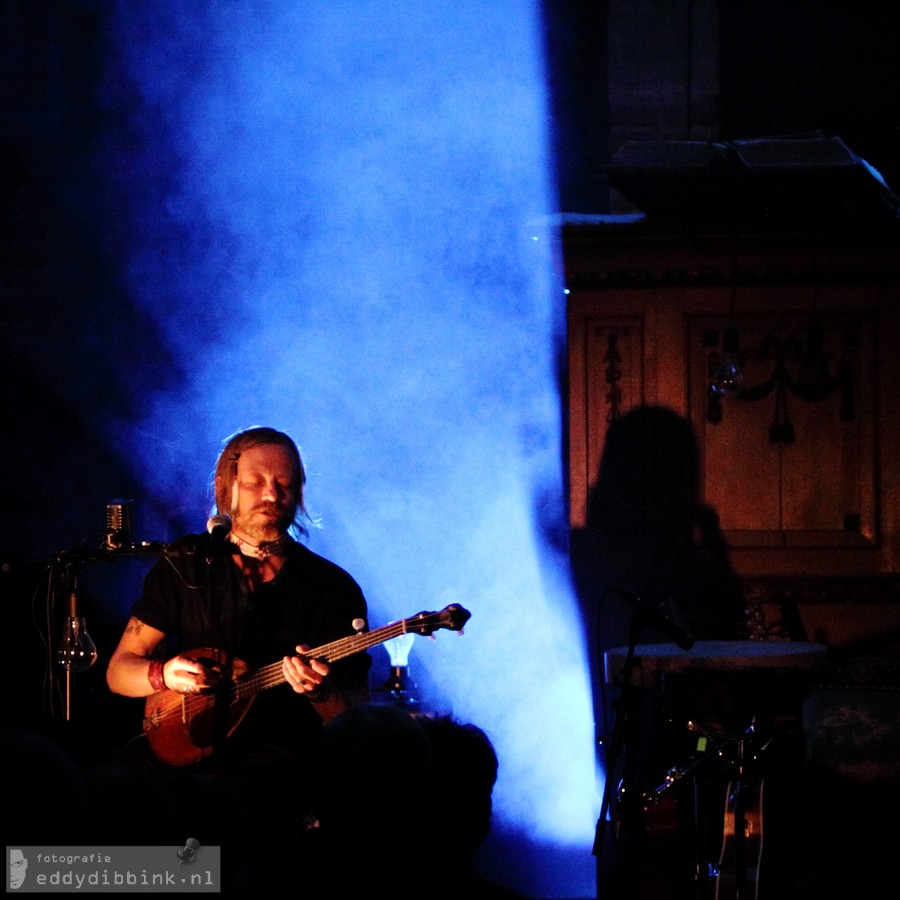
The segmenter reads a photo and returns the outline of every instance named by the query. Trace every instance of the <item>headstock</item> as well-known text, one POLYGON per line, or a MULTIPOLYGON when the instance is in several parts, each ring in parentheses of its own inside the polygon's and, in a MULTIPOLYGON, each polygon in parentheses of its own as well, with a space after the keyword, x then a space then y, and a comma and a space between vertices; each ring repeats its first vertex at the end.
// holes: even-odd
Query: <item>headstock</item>
POLYGON ((471 617, 471 613, 458 604, 451 604, 438 612, 421 612, 405 620, 407 632, 428 636, 438 629, 445 629, 461 632, 465 624, 471 617))

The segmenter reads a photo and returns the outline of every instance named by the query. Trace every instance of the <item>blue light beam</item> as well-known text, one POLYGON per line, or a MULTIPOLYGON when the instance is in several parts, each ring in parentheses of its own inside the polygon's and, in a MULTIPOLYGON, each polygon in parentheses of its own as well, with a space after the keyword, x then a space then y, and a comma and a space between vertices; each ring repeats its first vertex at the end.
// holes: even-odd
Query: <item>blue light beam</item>
POLYGON ((425 667, 456 715, 487 730, 502 761, 494 817, 526 832, 537 845, 582 852, 583 865, 544 875, 553 883, 516 885, 545 897, 593 893, 591 845, 598 804, 587 659, 563 552, 544 535, 565 528, 556 355, 562 336, 562 295, 553 273, 554 238, 538 224, 552 208, 538 5, 519 2, 432 4, 225 0, 207 3, 119 3, 113 21, 114 45, 102 102, 125 112, 128 139, 106 149, 111 179, 121 200, 122 281, 127 294, 156 320, 181 368, 178 392, 148 391, 142 421, 113 423, 119 448, 147 477, 148 494, 173 507, 195 498, 222 437, 254 422, 285 428, 299 440, 310 469, 309 497, 325 528, 313 532, 312 547, 352 571, 369 596, 373 625, 458 601, 474 613, 464 637, 416 642, 411 664, 425 667))

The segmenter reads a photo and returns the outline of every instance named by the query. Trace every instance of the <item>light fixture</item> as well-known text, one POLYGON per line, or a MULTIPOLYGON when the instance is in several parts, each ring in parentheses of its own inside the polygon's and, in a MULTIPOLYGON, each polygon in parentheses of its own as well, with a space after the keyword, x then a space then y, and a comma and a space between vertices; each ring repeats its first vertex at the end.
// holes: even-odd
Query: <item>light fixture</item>
POLYGON ((739 362, 739 333, 731 324, 725 330, 723 335, 721 356, 711 378, 710 387, 711 393, 720 398, 729 395, 738 395, 743 388, 743 372, 739 362))
POLYGON ((62 636, 57 648, 57 663, 65 669, 66 677, 65 698, 67 722, 71 717, 71 675, 85 672, 93 666, 97 659, 97 648, 87 630, 85 619, 77 614, 77 592, 73 579, 73 586, 68 597, 68 615, 64 623, 62 636))
POLYGON ((58 646, 57 655, 58 663, 72 673, 77 674, 87 671, 97 661, 97 648, 88 632, 84 618, 78 615, 77 606, 77 591, 72 590, 68 599, 68 616, 65 621, 61 640, 58 646))
POLYGON ((378 691, 390 701, 403 705, 419 703, 414 693, 416 686, 409 678, 409 653, 416 636, 412 633, 405 633, 387 641, 383 644, 390 657, 391 668, 388 677, 378 691))
POLYGON ((738 330, 735 325, 735 313, 738 277, 738 243, 735 239, 732 262, 731 285, 731 293, 727 323, 723 333, 721 355, 712 371, 709 388, 709 400, 708 419, 715 424, 721 420, 721 408, 718 402, 727 395, 735 396, 741 392, 743 385, 743 373, 739 361, 740 343, 738 330))

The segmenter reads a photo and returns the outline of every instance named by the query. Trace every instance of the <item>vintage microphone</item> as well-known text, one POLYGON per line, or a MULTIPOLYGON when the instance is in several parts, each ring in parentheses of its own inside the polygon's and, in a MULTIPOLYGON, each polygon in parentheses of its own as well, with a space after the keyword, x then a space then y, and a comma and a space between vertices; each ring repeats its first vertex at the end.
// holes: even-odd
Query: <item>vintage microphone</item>
POLYGON ((207 564, 212 564, 213 560, 218 558, 222 555, 223 549, 231 530, 231 519, 225 515, 214 515, 209 518, 207 522, 207 530, 211 536, 210 547, 207 557, 207 564))
POLYGON ((134 500, 117 498, 108 503, 106 509, 106 548, 112 550, 130 547, 134 541, 132 508, 134 500))

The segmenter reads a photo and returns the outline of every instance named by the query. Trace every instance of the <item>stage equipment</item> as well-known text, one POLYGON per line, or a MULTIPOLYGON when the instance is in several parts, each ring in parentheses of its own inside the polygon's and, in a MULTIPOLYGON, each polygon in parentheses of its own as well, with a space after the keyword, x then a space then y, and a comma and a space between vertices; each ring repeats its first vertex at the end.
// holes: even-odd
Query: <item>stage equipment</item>
POLYGON ((118 549, 131 546, 134 542, 132 509, 134 500, 114 499, 107 504, 106 511, 106 549, 118 549))
MULTIPOLYGON (((608 784, 618 778, 616 798, 608 801, 617 841, 624 850, 613 863, 625 868, 616 881, 637 883, 636 900, 663 900, 666 896, 713 900, 764 900, 763 819, 764 786, 772 775, 781 779, 802 753, 802 702, 811 687, 813 669, 827 659, 825 645, 785 641, 698 641, 687 651, 674 644, 632 644, 611 649, 604 653, 604 682, 621 690, 616 716, 617 754, 607 768, 608 784), (650 831, 654 816, 672 806, 673 797, 680 806, 669 831, 682 833, 668 846, 650 831), (686 756, 667 767, 654 768, 663 754, 686 756)), ((779 847, 768 848, 777 856, 779 847)))
POLYGON ((404 707, 414 708, 418 706, 418 698, 416 694, 417 685, 411 679, 409 673, 409 655, 416 636, 410 633, 401 635, 386 641, 383 645, 389 656, 391 665, 389 675, 383 684, 374 691, 375 700, 394 704, 404 707))
POLYGON ((743 387, 743 374, 739 361, 739 333, 733 326, 725 329, 723 335, 721 356, 711 379, 710 390, 718 399, 728 395, 738 395, 743 387))
POLYGON ((64 670, 64 683, 61 689, 63 714, 66 721, 71 721, 73 712, 72 697, 72 676, 86 672, 97 662, 98 649, 88 630, 86 620, 80 607, 78 580, 80 568, 86 563, 99 560, 112 561, 127 556, 177 556, 188 551, 160 542, 134 542, 133 500, 115 499, 106 504, 106 524, 104 538, 95 537, 93 545, 87 541, 74 549, 60 551, 54 558, 41 561, 47 568, 46 616, 41 639, 46 649, 45 683, 48 691, 48 708, 51 715, 57 717, 60 691, 57 671, 64 670), (67 614, 60 624, 58 611, 63 605, 67 614))
MULTIPOLYGON (((663 687, 664 676, 688 672, 710 673, 787 670, 805 670, 826 658, 828 648, 820 644, 786 641, 696 641, 689 651, 667 642, 635 645, 632 680, 643 687, 663 687)), ((609 684, 623 684, 629 647, 619 647, 607 651, 604 655, 605 680, 609 684)))
POLYGON ((77 582, 74 573, 70 573, 71 589, 68 595, 68 615, 64 623, 62 636, 57 649, 57 661, 65 669, 65 717, 68 722, 71 718, 71 675, 85 672, 93 666, 97 659, 97 648, 87 630, 85 619, 79 615, 78 608, 77 582))

